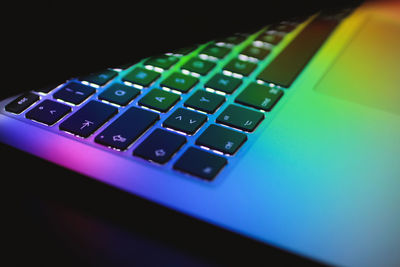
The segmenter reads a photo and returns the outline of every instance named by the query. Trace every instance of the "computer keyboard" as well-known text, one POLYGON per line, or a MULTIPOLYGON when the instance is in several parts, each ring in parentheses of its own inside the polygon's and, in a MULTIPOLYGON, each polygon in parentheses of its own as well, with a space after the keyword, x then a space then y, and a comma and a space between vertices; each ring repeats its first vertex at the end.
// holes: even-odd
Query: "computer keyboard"
POLYGON ((112 68, 83 77, 74 78, 61 85, 36 90, 23 94, 9 103, 4 110, 19 119, 30 121, 38 126, 95 146, 134 160, 145 161, 157 168, 166 168, 211 182, 245 144, 252 134, 284 96, 285 92, 335 27, 338 21, 316 17, 312 17, 302 21, 289 21, 267 26, 253 34, 239 34, 226 38, 144 59, 140 62, 133 65, 112 68), (290 42, 284 41, 291 35, 290 42))

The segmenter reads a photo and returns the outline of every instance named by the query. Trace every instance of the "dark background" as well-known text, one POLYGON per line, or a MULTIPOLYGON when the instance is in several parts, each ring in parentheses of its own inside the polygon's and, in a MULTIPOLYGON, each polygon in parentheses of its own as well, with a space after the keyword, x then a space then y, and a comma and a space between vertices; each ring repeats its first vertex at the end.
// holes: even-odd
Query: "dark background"
MULTIPOLYGON (((5 146, 1 144, 0 153, 2 160, 1 190, 2 202, 2 241, 6 248, 2 253, 16 266, 63 266, 154 266, 267 265, 273 262, 282 264, 312 264, 304 259, 230 233, 124 193, 5 146)), ((240 32, 253 32, 263 26, 284 19, 311 14, 319 9, 333 9, 349 1, 305 1, 253 2, 201 2, 191 1, 163 4, 153 2, 145 4, 134 1, 130 3, 114 1, 110 2, 57 2, 16 3, 3 5, 1 10, 2 80, 1 99, 25 91, 55 83, 61 83, 67 79, 103 69, 137 61, 145 57, 240 32)))

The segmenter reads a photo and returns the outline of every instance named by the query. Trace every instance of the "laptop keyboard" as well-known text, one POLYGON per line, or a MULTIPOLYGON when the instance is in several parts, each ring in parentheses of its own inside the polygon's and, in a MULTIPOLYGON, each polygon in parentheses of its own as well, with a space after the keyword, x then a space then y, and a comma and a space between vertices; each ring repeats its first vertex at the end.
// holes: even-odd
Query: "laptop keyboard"
POLYGON ((214 179, 217 175, 246 144, 252 134, 284 96, 287 89, 334 28, 338 22, 331 20, 314 19, 304 25, 297 21, 289 21, 267 26, 258 32, 250 35, 239 34, 202 45, 182 49, 145 59, 134 65, 108 69, 104 71, 73 79, 59 86, 40 89, 22 95, 7 105, 5 110, 65 135, 78 137, 77 141, 90 143, 123 156, 147 161, 159 168, 166 168, 210 181, 214 179), (279 47, 292 32, 291 41, 279 47), (270 60, 276 49, 281 49, 270 60), (303 28, 297 29, 300 24, 303 28))

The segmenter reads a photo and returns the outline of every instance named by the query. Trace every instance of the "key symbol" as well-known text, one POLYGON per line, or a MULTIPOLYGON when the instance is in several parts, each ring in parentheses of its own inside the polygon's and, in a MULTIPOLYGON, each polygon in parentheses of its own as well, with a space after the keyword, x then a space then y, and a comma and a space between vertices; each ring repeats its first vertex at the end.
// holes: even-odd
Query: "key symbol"
POLYGON ((236 62, 235 65, 236 68, 241 70, 245 69, 246 65, 245 63, 236 62))
POLYGON ((117 90, 113 93, 117 96, 122 96, 126 94, 126 92, 122 90, 117 90))
POLYGON ((154 152, 157 157, 161 157, 165 156, 166 153, 164 149, 156 149, 158 150, 154 150, 156 151, 154 152))
POLYGON ((156 100, 161 103, 165 100, 165 97, 155 97, 156 100))
POLYGON ((193 64, 193 65, 195 68, 199 68, 200 69, 204 67, 204 63, 200 61, 195 61, 193 64))
POLYGON ((265 98, 263 102, 262 101, 261 106, 266 107, 271 100, 269 98, 265 98))
POLYGON ((19 101, 18 102, 19 106, 20 105, 22 104, 28 100, 29 99, 25 97, 19 101))
POLYGON ((229 81, 229 80, 224 79, 220 79, 219 82, 219 84, 221 84, 225 86, 228 85, 229 81))
POLYGON ((204 97, 201 97, 199 101, 202 102, 209 102, 210 100, 204 97))
POLYGON ((186 80, 185 82, 185 79, 181 78, 176 78, 175 81, 176 83, 185 84, 186 80))
POLYGON ((228 142, 225 144, 225 149, 229 150, 230 149, 231 149, 234 144, 234 143, 230 141, 226 141, 228 142))
POLYGON ((92 123, 93 125, 93 122, 86 120, 82 123, 81 129, 80 127, 81 130, 85 128, 85 127, 89 127, 92 123))
POLYGON ((126 138, 125 138, 120 135, 117 135, 113 136, 113 141, 118 142, 122 142, 122 143, 126 141, 126 138))
POLYGON ((212 172, 213 168, 208 166, 203 169, 203 173, 208 174, 210 174, 212 172))
POLYGON ((147 77, 147 73, 143 72, 139 72, 136 76, 136 78, 141 79, 145 79, 147 77))
POLYGON ((244 126, 250 126, 252 123, 252 121, 247 120, 244 124, 244 126))

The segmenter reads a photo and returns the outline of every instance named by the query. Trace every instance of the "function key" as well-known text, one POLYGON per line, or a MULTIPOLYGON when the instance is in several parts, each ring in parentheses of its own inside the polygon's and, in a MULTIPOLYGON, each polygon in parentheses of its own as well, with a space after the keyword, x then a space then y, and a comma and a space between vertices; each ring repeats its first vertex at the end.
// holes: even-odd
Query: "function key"
POLYGON ((166 130, 156 129, 133 151, 133 155, 161 164, 164 164, 171 159, 174 154, 186 143, 186 139, 184 136, 170 132, 166 130))
POLYGON ((264 48, 258 47, 252 45, 248 45, 241 53, 241 54, 246 55, 244 56, 255 58, 259 60, 263 60, 270 52, 270 50, 264 48))
POLYGON ((49 100, 45 100, 26 113, 26 118, 48 125, 52 125, 54 124, 62 118, 72 110, 70 106, 57 102, 49 100))
POLYGON ((208 61, 198 58, 192 58, 182 66, 182 69, 187 70, 187 71, 196 73, 200 75, 204 75, 208 74, 210 70, 214 68, 216 64, 214 62, 208 61))
POLYGON ((235 102, 261 110, 270 111, 273 107, 283 95, 283 91, 278 89, 268 87, 268 86, 255 83, 251 83, 241 92, 235 100, 235 102))
POLYGON ((75 82, 69 82, 61 87, 58 91, 53 94, 53 98, 61 100, 66 102, 77 105, 83 102, 84 101, 91 95, 96 91, 95 88, 79 83, 75 82))
POLYGON ((259 41, 264 43, 273 44, 271 45, 276 45, 281 41, 283 37, 279 35, 274 34, 264 33, 265 34, 261 34, 258 38, 257 36, 256 42, 259 41))
POLYGON ((123 81, 124 81, 144 87, 149 87, 154 81, 160 77, 160 73, 146 69, 141 67, 137 67, 131 71, 124 77, 123 76, 123 81))
POLYGON ((5 110, 13 113, 18 114, 22 113, 22 112, 33 104, 40 99, 39 96, 33 93, 28 92, 20 96, 5 106, 5 110))
POLYGON ((79 80, 83 81, 87 81, 87 82, 96 84, 100 86, 102 86, 117 76, 119 74, 116 71, 107 69, 103 71, 94 73, 80 78, 79 80))
POLYGON ((227 159, 221 156, 216 155, 212 153, 196 148, 190 146, 176 162, 173 167, 175 169, 198 177, 209 181, 213 180, 215 177, 222 169, 227 163, 227 159))
POLYGON ((182 108, 179 108, 173 112, 170 117, 169 117, 163 122, 163 126, 169 128, 191 135, 195 133, 207 120, 207 116, 203 114, 193 111, 182 108))
POLYGON ((58 84, 53 84, 46 86, 34 89, 33 91, 45 94, 49 93, 49 92, 58 87, 61 83, 60 84, 56 83, 58 84))
POLYGON ((173 65, 180 59, 174 56, 162 55, 157 55, 159 56, 154 56, 149 58, 145 60, 143 64, 146 65, 148 65, 166 70, 173 66, 173 65))
POLYGON ((295 25, 286 23, 281 23, 272 25, 271 26, 268 30, 280 32, 288 33, 294 30, 296 27, 295 25))
POLYGON ((256 68, 257 64, 248 61, 244 61, 237 58, 233 59, 223 68, 223 69, 232 73, 236 73, 242 75, 242 76, 246 76, 250 75, 255 68, 256 68))
POLYGON ((206 83, 205 87, 224 92, 230 94, 234 92, 242 82, 241 79, 236 78, 231 76, 224 75, 220 73, 219 73, 215 75, 206 83))
POLYGON ((163 87, 165 87, 185 93, 189 91, 199 80, 198 78, 178 72, 174 72, 159 84, 163 87))
POLYGON ((236 105, 229 105, 218 117, 216 120, 219 123, 234 127, 242 130, 252 132, 257 126, 264 118, 264 114, 260 112, 255 111, 236 105))
POLYGON ((145 132, 159 119, 159 114, 139 108, 135 107, 131 107, 120 116, 107 127, 99 134, 95 137, 95 142, 120 150, 124 150, 145 132))
POLYGON ((110 119, 118 112, 118 108, 96 101, 91 101, 77 111, 65 120, 59 125, 60 129, 82 137, 88 137, 110 119))
POLYGON ((161 112, 167 112, 170 108, 176 104, 176 103, 180 98, 180 96, 176 94, 159 89, 152 89, 149 93, 139 100, 138 104, 161 112))
POLYGON ((203 54, 220 59, 224 58, 231 50, 231 49, 226 47, 218 46, 214 44, 211 44, 207 46, 199 53, 203 54))
POLYGON ((246 38, 245 36, 241 35, 237 34, 239 35, 235 35, 220 39, 219 39, 215 42, 219 43, 220 42, 229 44, 233 45, 237 45, 243 42, 246 38))
POLYGON ((196 141, 196 144, 200 146, 204 146, 221 152, 227 154, 233 155, 239 148, 247 139, 246 134, 226 128, 221 126, 215 125, 210 125, 199 137, 196 141))
POLYGON ((192 95, 188 98, 184 104, 185 106, 211 114, 214 113, 225 100, 225 97, 224 97, 220 95, 208 92, 204 90, 198 90, 192 95))
POLYGON ((110 86, 99 95, 99 99, 107 101, 111 103, 114 103, 121 106, 125 106, 126 105, 140 94, 140 90, 123 84, 117 83, 115 83, 110 86))
POLYGON ((189 46, 191 47, 186 47, 177 49, 172 51, 172 54, 176 55, 181 56, 187 55, 192 52, 198 47, 196 46, 189 46))

